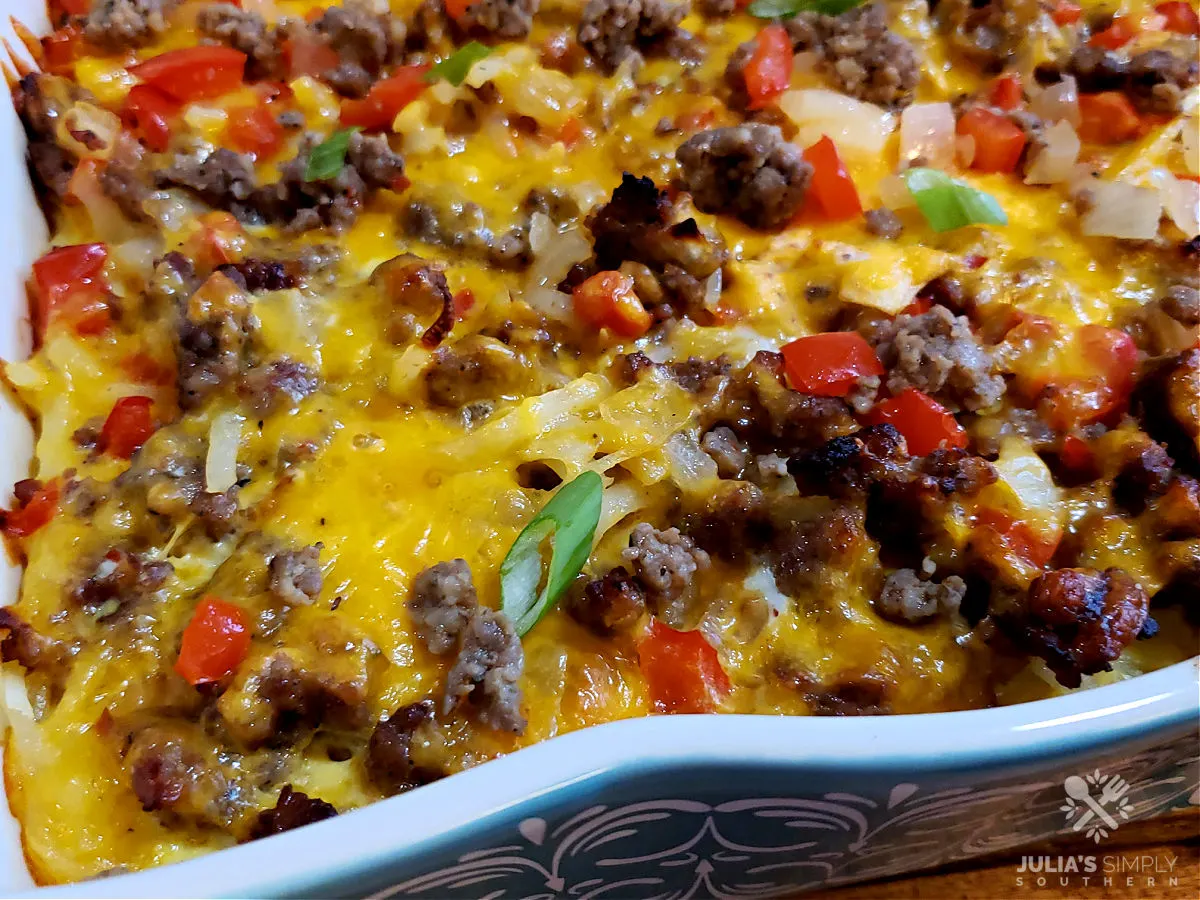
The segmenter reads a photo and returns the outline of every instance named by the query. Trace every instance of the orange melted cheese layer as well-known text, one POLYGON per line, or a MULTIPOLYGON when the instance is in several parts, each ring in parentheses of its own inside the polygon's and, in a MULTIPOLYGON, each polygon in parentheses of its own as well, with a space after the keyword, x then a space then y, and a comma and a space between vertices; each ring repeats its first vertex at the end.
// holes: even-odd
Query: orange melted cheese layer
MULTIPOLYGON (((284 291, 252 299, 265 347, 319 369, 325 388, 285 416, 243 423, 239 459, 256 470, 240 499, 263 534, 300 546, 321 542, 325 586, 316 607, 292 610, 284 636, 327 627, 332 600, 339 622, 371 643, 371 719, 440 691, 448 663, 425 652, 415 637, 403 601, 418 570, 460 556, 474 571, 482 603, 498 605, 498 566, 516 535, 544 501, 544 493, 520 487, 516 468, 524 461, 549 461, 566 478, 619 464, 632 475, 606 494, 598 545, 587 572, 613 565, 634 521, 662 521, 675 497, 667 485, 667 440, 694 425, 693 401, 670 382, 651 379, 623 389, 601 374, 626 344, 561 362, 568 380, 550 393, 506 403, 469 435, 442 412, 425 408, 414 385, 428 355, 388 344, 362 282, 375 265, 407 250, 435 260, 445 254, 397 233, 398 197, 379 196, 340 241, 348 256, 340 282, 319 293, 284 291), (281 479, 256 462, 301 439, 318 443, 319 453, 281 479)), ((873 239, 857 224, 791 227, 780 235, 761 235, 724 218, 698 214, 703 227, 721 230, 734 255, 723 301, 735 312, 730 324, 705 328, 683 323, 670 336, 669 350, 678 358, 727 354, 737 362, 819 327, 820 310, 804 298, 806 285, 828 285, 869 298, 918 287, 970 253, 988 258, 976 278, 984 301, 1055 318, 1068 326, 1112 322, 1120 307, 1149 299, 1153 259, 1144 252, 1081 236, 1065 188, 1028 187, 1013 177, 969 176, 997 199, 1010 216, 1008 229, 934 235, 909 212, 899 241, 873 239), (1038 277, 1015 279, 1012 272, 1032 258, 1049 261, 1038 277)), ((5 674, 12 729, 4 773, 32 869, 41 882, 77 881, 118 865, 141 869, 227 846, 228 835, 163 822, 140 807, 99 725, 107 709, 134 709, 154 695, 199 591, 242 597, 261 591, 261 572, 235 540, 205 542, 186 529, 157 550, 176 572, 132 645, 110 642, 97 622, 95 639, 74 659, 61 701, 31 709, 10 665, 5 674)), ((678 136, 655 134, 655 123, 683 112, 711 111, 716 126, 735 120, 716 100, 683 84, 676 63, 651 60, 637 78, 586 73, 573 80, 538 66, 533 50, 506 46, 495 77, 502 104, 552 129, 577 109, 586 137, 573 149, 495 129, 453 145, 440 127, 456 92, 432 89, 397 120, 414 194, 461 198, 481 205, 496 232, 516 223, 523 198, 535 187, 564 186, 589 207, 609 194, 625 169, 667 183, 678 136)), ((799 715, 810 711, 803 694, 770 669, 770 660, 791 659, 819 682, 870 671, 891 687, 890 708, 899 713, 978 707, 995 702, 988 659, 961 627, 945 619, 916 629, 883 621, 871 608, 876 560, 868 555, 831 576, 817 603, 777 602, 767 628, 747 628, 771 589, 738 571, 712 588, 712 630, 722 638, 722 663, 733 685, 725 711, 799 715)), ((521 738, 449 722, 439 731, 437 753, 453 771, 565 732, 651 711, 631 643, 595 638, 561 611, 553 611, 524 640, 527 729, 521 738)), ((107 482, 126 464, 88 456, 70 440, 74 430, 126 394, 147 392, 123 378, 119 361, 135 346, 165 347, 171 336, 150 328, 81 341, 62 335, 4 373, 39 425, 34 476, 48 479, 68 469, 107 482)), ((67 561, 83 558, 134 529, 125 512, 91 519, 60 515, 31 540, 20 610, 36 626, 63 609, 67 561)), ((300 746, 285 752, 289 783, 344 810, 378 799, 356 759, 336 763, 319 749, 300 746)), ((479 304, 454 341, 478 318, 503 314, 524 287, 524 276, 455 259, 446 271, 451 290, 470 289, 479 304)), ((926 56, 921 100, 945 99, 977 88, 981 79, 946 62, 917 4, 909 4, 903 22, 926 56)), ((715 84, 733 48, 760 27, 744 16, 722 24, 691 17, 683 24, 704 37, 708 60, 688 79, 715 84)), ((1133 523, 1117 521, 1094 562, 1157 578, 1150 548, 1133 523)), ((1190 655, 1186 631, 1177 626, 1173 637, 1132 647, 1108 678, 1136 674, 1190 655)), ((879 184, 897 165, 894 134, 880 156, 844 155, 866 207, 879 206, 879 184)), ((117 102, 132 83, 112 59, 79 60, 76 77, 105 102, 117 102)), ((337 127, 328 90, 304 81, 292 86, 311 127, 328 133, 337 127)), ((102 240, 81 208, 66 209, 54 244, 102 240)), ((1033 666, 1014 680, 1005 699, 1030 699, 1057 691, 1033 666)), ((1173 149, 1156 145, 1152 135, 1118 159, 1119 165, 1164 164, 1173 149)), ((179 27, 140 56, 195 43, 195 34, 179 27)), ((202 439, 220 406, 190 414, 182 429, 202 439)), ((157 251, 184 245, 189 224, 181 220, 157 251)), ((546 3, 542 8, 569 19, 580 4, 546 3)), ((118 290, 132 303, 142 286, 133 274, 118 290)), ((263 788, 250 805, 269 808, 275 793, 263 788)), ((191 115, 200 132, 220 116, 191 115)), ((286 2, 280 12, 304 12, 311 4, 286 2)), ((539 23, 527 46, 536 47, 547 31, 539 23)))

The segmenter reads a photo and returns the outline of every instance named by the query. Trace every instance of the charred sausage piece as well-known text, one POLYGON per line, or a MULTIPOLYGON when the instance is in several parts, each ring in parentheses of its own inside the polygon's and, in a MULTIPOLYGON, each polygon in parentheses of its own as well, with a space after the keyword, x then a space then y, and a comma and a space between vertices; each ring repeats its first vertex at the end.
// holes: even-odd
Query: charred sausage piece
POLYGON ((645 595, 640 585, 623 566, 618 566, 600 578, 589 581, 581 593, 570 598, 567 610, 574 618, 597 634, 604 635, 632 627, 644 614, 646 607, 645 595))
POLYGON ((144 810, 162 814, 172 819, 222 828, 228 826, 235 808, 235 786, 218 764, 206 738, 198 727, 185 723, 164 723, 144 728, 134 735, 123 760, 133 789, 144 810))
POLYGON ((437 779, 443 773, 415 764, 412 755, 412 743, 417 730, 433 720, 434 704, 432 700, 427 699, 400 708, 376 725, 367 746, 365 765, 368 777, 383 794, 391 796, 437 779))
POLYGON ((1111 568, 1103 572, 1083 568, 1058 570, 1041 575, 1030 586, 1024 607, 1016 613, 997 618, 1002 630, 1020 648, 1045 660, 1059 682, 1067 687, 1079 687, 1082 676, 1110 670, 1111 664, 1142 631, 1147 621, 1149 600, 1144 590, 1120 569, 1111 568))
POLYGON ((318 798, 314 798, 293 789, 291 785, 285 785, 281 791, 274 808, 260 812, 250 831, 249 839, 253 840, 281 833, 336 816, 338 812, 333 805, 318 798))

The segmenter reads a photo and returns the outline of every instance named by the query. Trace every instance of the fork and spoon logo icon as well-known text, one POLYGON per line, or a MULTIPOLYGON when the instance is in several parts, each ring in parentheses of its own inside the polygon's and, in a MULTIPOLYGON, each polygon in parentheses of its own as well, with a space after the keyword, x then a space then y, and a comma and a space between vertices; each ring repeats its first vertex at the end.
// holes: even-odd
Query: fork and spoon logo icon
POLYGON ((1066 802, 1061 808, 1075 832, 1086 830, 1086 835, 1097 843, 1119 827, 1119 819, 1128 819, 1133 807, 1126 795, 1132 786, 1118 774, 1104 775, 1098 770, 1086 776, 1072 775, 1065 779, 1063 785, 1067 798, 1066 802))

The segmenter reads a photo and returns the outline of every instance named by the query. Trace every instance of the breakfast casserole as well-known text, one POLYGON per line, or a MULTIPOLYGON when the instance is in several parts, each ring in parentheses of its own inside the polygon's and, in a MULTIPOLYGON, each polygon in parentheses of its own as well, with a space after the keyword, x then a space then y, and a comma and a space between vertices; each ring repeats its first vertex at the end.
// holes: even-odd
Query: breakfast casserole
POLYGON ((52 884, 171 862, 329 818, 566 732, 627 717, 684 712, 843 716, 944 711, 1022 702, 1137 675, 1194 655, 1200 614, 1200 258, 1197 2, 1030 0, 374 0, 52 0, 46 37, 18 25, 7 73, 51 243, 27 276, 32 355, 0 367, 5 389, 35 426, 35 457, 0 513, 6 550, 25 567, 18 599, 0 610, 7 794, 34 878, 52 884))

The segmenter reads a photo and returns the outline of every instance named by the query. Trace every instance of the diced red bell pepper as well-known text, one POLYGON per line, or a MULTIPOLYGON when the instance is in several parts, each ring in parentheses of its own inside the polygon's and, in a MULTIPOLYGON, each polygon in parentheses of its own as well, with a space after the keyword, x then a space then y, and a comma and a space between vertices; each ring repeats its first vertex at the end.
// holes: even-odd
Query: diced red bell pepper
POLYGON ((83 49, 83 30, 75 24, 68 24, 41 39, 43 57, 41 65, 44 71, 53 74, 70 74, 76 59, 80 56, 83 49))
POLYGON ((259 160, 272 156, 277 152, 283 141, 284 131, 269 106, 263 102, 256 105, 233 109, 229 113, 225 133, 226 139, 233 148, 242 152, 252 153, 259 160))
POLYGON ((1182 34, 1200 35, 1200 15, 1184 0, 1173 0, 1155 6, 1155 11, 1164 17, 1166 30, 1182 34))
POLYGON ((645 334, 651 326, 651 316, 635 293, 633 277, 614 271, 605 271, 593 275, 574 289, 573 296, 574 309, 580 319, 595 328, 607 328, 621 337, 636 338, 645 334))
POLYGON ((1110 405, 1097 416, 1102 419, 1108 414, 1124 407, 1134 386, 1139 354, 1134 339, 1121 330, 1097 325, 1085 325, 1077 332, 1084 358, 1097 369, 1111 395, 1110 405))
POLYGON ((1131 19, 1123 17, 1116 17, 1107 28, 1092 35, 1089 41, 1090 45, 1109 50, 1117 50, 1133 39, 1137 33, 1137 26, 1131 19))
POLYGON ((787 90, 790 84, 793 65, 792 42, 783 26, 776 22, 760 31, 755 40, 755 50, 743 70, 749 109, 756 110, 765 107, 787 90))
POLYGON ((98 334, 111 324, 108 302, 109 287, 102 271, 107 259, 107 247, 102 242, 55 248, 33 263, 33 272, 37 296, 35 328, 39 336, 44 336, 47 328, 54 321, 65 321, 79 334, 98 334))
POLYGON ((444 0, 444 8, 448 16, 456 22, 461 21, 469 8, 480 0, 444 0))
POLYGON ((366 130, 376 130, 390 127, 397 114, 424 91, 429 86, 424 77, 430 67, 426 64, 400 67, 388 78, 375 82, 366 96, 360 99, 349 99, 342 102, 340 119, 343 125, 361 127, 366 130))
POLYGON ((126 127, 150 149, 159 153, 167 150, 170 137, 170 121, 180 112, 181 103, 154 86, 142 84, 133 87, 127 95, 121 110, 121 117, 126 127))
POLYGON ((1015 170, 1025 146, 1026 137, 1022 129, 1004 116, 983 108, 977 107, 967 111, 958 121, 957 134, 969 136, 974 140, 974 156, 970 167, 983 172, 1007 173, 1015 170))
POLYGON ((1126 94, 1114 91, 1080 95, 1078 102, 1081 120, 1078 131, 1081 140, 1102 144, 1115 144, 1138 137, 1142 131, 1142 120, 1126 94))
POLYGON ((468 316, 476 301, 474 294, 470 289, 463 289, 454 294, 453 299, 454 318, 456 322, 461 322, 468 316))
POLYGON ((1062 440, 1058 449, 1058 458, 1063 467, 1074 472, 1085 472, 1093 469, 1096 461, 1095 454, 1087 442, 1076 435, 1065 435, 1062 440))
POLYGON ((237 261, 241 257, 246 240, 246 234, 240 223, 232 213, 216 210, 202 215, 199 220, 199 230, 189 240, 188 245, 198 262, 213 267, 237 261))
POLYGON ((1080 5, 1070 0, 1058 0, 1051 13, 1051 17, 1055 23, 1061 27, 1077 22, 1082 16, 1082 9, 1080 5))
POLYGON ((51 13, 55 13, 59 16, 63 15, 74 16, 86 16, 91 10, 92 4, 92 0, 50 0, 48 7, 51 13))
POLYGON ((828 136, 824 136, 804 151, 802 156, 814 169, 807 195, 809 199, 807 205, 814 205, 826 221, 842 221, 854 218, 862 214, 862 206, 854 183, 841 161, 834 143, 828 136))
POLYGON ((117 400, 103 425, 97 447, 100 451, 118 458, 128 459, 154 433, 155 427, 151 413, 152 401, 151 397, 134 395, 123 397, 117 400))
POLYGON ((199 45, 168 51, 132 67, 130 71, 144 83, 151 85, 179 101, 186 102, 217 97, 238 88, 243 82, 246 54, 228 47, 216 45, 199 45))
POLYGON ((647 635, 638 642, 639 666, 645 678, 655 711, 661 713, 711 713, 731 691, 731 684, 721 665, 717 652, 699 631, 678 632, 653 619, 647 635))
POLYGON ((1010 515, 1002 511, 988 508, 979 511, 976 516, 976 526, 992 531, 1001 545, 1026 562, 1040 568, 1046 566, 1053 557, 1061 537, 1060 533, 1050 538, 1040 535, 1025 523, 1016 520, 1010 515))
POLYGON ((138 351, 122 359, 120 365, 123 372, 133 380, 139 383, 167 386, 175 383, 176 375, 174 367, 158 360, 145 351, 138 351))
POLYGON ((1021 106, 1023 99, 1021 80, 1019 75, 1014 73, 1008 73, 999 77, 992 85, 989 93, 990 105, 1008 111, 1017 109, 1021 106))
POLYGON ((1064 377, 1051 374, 1042 385, 1035 379, 1026 389, 1038 389, 1036 395, 1043 418, 1056 429, 1066 431, 1094 422, 1114 420, 1125 409, 1133 388, 1138 360, 1138 351, 1132 339, 1122 331, 1097 325, 1087 325, 1079 329, 1069 349, 1075 351, 1084 371, 1079 372, 1077 366, 1071 367, 1072 375, 1064 377))
POLYGON ((57 510, 60 492, 58 480, 52 479, 44 485, 32 479, 18 483, 14 492, 18 496, 13 509, 9 510, 0 509, 0 532, 11 538, 24 538, 34 533, 52 520, 57 510))
POLYGON ((967 435, 952 414, 936 401, 924 393, 914 388, 908 388, 893 397, 878 402, 864 418, 870 424, 892 424, 904 437, 910 454, 914 456, 924 456, 941 447, 961 448, 967 445, 967 435))
POLYGON ((304 76, 317 77, 337 66, 339 62, 338 52, 325 42, 309 37, 297 37, 285 41, 282 46, 282 50, 289 78, 294 79, 304 76))
POLYGON ((232 673, 245 658, 249 649, 251 637, 245 612, 239 607, 211 595, 203 598, 197 607, 192 619, 183 631, 179 656, 174 666, 175 671, 193 686, 219 681, 232 673))
POLYGON ((858 379, 867 376, 881 376, 885 371, 874 351, 864 338, 856 332, 830 332, 800 338, 782 347, 781 351, 789 384, 794 390, 817 396, 843 397, 850 393, 858 379))

